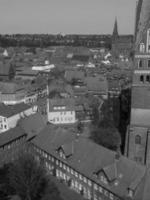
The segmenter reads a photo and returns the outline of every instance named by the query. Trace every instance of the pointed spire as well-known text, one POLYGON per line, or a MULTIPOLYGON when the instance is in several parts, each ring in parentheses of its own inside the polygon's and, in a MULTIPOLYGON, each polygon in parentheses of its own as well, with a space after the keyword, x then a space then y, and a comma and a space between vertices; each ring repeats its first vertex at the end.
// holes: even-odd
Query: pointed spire
POLYGON ((136 41, 135 46, 137 47, 141 41, 143 37, 143 36, 146 32, 150 25, 150 0, 139 0, 139 5, 140 7, 139 12, 141 12, 137 15, 139 15, 138 25, 137 26, 136 41))
POLYGON ((115 20, 113 32, 113 38, 117 38, 118 36, 118 29, 117 18, 115 18, 115 20))

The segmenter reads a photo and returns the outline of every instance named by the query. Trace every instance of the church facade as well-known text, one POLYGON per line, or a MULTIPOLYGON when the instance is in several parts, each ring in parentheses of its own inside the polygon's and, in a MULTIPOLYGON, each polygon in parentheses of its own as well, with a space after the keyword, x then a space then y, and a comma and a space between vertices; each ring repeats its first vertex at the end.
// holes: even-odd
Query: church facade
POLYGON ((134 66, 133 77, 132 92, 131 107, 130 124, 127 131, 126 138, 125 155, 129 158, 135 161, 144 165, 150 165, 150 11, 149 13, 150 7, 150 0, 142 0, 144 1, 139 0, 138 11, 140 10, 140 13, 137 13, 138 18, 136 22, 136 30, 135 47, 134 66))

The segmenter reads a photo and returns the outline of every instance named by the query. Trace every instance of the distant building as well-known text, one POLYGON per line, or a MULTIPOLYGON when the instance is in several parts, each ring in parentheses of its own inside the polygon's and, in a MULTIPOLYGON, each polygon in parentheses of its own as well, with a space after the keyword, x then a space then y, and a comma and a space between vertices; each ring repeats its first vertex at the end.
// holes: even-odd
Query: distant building
POLYGON ((73 99, 71 98, 55 98, 53 99, 48 99, 48 111, 47 113, 48 117, 48 121, 53 124, 71 124, 76 123, 77 119, 76 121, 75 108, 75 103, 73 99))
POLYGON ((133 49, 133 35, 120 35, 118 34, 118 30, 117 19, 115 19, 114 30, 113 28, 112 43, 112 55, 115 57, 119 57, 119 55, 121 55, 125 57, 129 57, 130 55, 130 53, 133 49))

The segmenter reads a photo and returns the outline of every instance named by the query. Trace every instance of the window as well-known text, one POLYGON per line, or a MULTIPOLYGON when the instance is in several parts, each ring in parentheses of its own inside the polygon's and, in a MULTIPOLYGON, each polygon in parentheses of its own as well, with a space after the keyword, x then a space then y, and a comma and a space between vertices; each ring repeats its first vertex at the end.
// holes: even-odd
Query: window
POLYGON ((110 194, 110 199, 113 200, 114 198, 114 196, 111 192, 110 194))
POLYGON ((81 181, 82 179, 82 175, 80 173, 79 178, 81 181))
POLYGON ((150 76, 148 74, 146 77, 146 81, 149 82, 150 82, 150 76))
POLYGON ((145 47, 144 43, 140 43, 140 48, 139 49, 141 53, 144 53, 145 51, 145 47))
POLYGON ((150 60, 148 60, 148 68, 150 68, 150 60))
POLYGON ((87 180, 85 176, 83 179, 83 180, 86 184, 87 182, 87 180))
POLYGON ((129 189, 128 193, 129 197, 133 197, 133 191, 129 189))
POLYGON ((147 34, 147 42, 146 49, 149 54, 150 50, 150 29, 148 29, 147 34))
POLYGON ((94 189, 97 190, 98 190, 98 185, 96 184, 94 184, 94 189))
POLYGON ((144 82, 144 76, 142 74, 140 77, 140 81, 143 82, 144 82))
POLYGON ((107 184, 108 183, 106 177, 102 176, 101 175, 100 179, 103 183, 107 184))
POLYGON ((138 65, 139 68, 142 68, 143 62, 142 64, 142 60, 139 60, 138 65))
POLYGON ((135 144, 141 144, 141 136, 140 135, 136 135, 135 138, 135 144))
POLYGON ((88 181, 88 185, 91 186, 92 186, 92 183, 89 179, 88 181))

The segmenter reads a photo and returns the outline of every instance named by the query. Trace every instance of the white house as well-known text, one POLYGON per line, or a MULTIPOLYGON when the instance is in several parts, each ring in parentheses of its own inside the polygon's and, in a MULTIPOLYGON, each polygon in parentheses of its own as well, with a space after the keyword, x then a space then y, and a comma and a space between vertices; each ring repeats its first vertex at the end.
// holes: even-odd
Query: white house
POLYGON ((19 119, 20 119, 26 116, 29 116, 37 112, 37 106, 35 105, 30 106, 26 104, 22 103, 20 104, 12 105, 10 106, 2 104, 0 106, 0 133, 4 132, 12 128, 16 127, 17 124, 19 119))
POLYGON ((60 99, 62 98, 59 98, 55 99, 50 99, 49 98, 47 107, 48 109, 48 121, 53 124, 71 124, 76 123, 76 121, 75 108, 74 104, 75 104, 74 100, 72 98, 68 98, 60 99))

